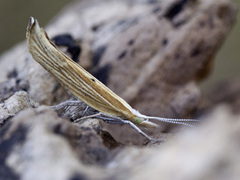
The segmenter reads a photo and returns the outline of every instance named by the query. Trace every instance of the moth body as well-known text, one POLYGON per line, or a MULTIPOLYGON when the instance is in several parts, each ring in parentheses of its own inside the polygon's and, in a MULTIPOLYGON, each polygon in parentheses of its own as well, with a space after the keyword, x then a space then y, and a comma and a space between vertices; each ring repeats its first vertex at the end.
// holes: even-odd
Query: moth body
MULTIPOLYGON (((32 55, 33 59, 36 61, 54 76, 61 84, 61 85, 67 89, 74 95, 90 106, 99 111, 107 114, 123 118, 132 121, 133 123, 140 124, 145 120, 137 116, 138 112, 131 107, 127 102, 117 95, 102 83, 96 78, 89 73, 78 64, 72 60, 59 50, 49 39, 47 35, 43 29, 39 27, 38 21, 31 17, 27 30, 26 36, 29 50, 32 55)), ((150 126, 154 123, 149 123, 150 126)))

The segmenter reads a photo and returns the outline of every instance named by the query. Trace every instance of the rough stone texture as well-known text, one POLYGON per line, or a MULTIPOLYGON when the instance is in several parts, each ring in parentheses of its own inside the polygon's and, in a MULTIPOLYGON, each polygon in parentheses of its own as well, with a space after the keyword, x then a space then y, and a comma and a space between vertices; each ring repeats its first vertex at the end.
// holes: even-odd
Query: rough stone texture
POLYGON ((33 108, 35 108, 39 106, 39 104, 32 99, 27 92, 23 91, 18 91, 13 95, 2 103, 0 103, 0 125, 4 124, 5 121, 9 118, 13 116, 22 110, 32 107, 33 108))
POLYGON ((153 144, 147 148, 142 148, 130 146, 121 147, 114 151, 106 148, 100 138, 90 126, 86 127, 71 123, 66 120, 60 119, 53 111, 46 107, 25 110, 21 112, 1 128, 0 133, 0 177, 7 180, 20 179, 29 180, 33 179, 40 180, 48 180, 89 179, 145 179, 149 178, 154 179, 217 179, 236 179, 240 176, 239 171, 240 163, 240 146, 239 142, 240 134, 240 116, 232 115, 230 110, 225 105, 216 109, 213 114, 209 115, 199 126, 193 129, 183 129, 179 132, 169 141, 159 145, 153 144))
POLYGON ((233 116, 227 107, 219 107, 215 112, 206 118, 204 122, 197 128, 179 133, 176 138, 171 142, 163 144, 160 146, 149 149, 143 149, 141 150, 133 148, 127 148, 118 155, 115 160, 111 162, 109 166, 113 169, 122 169, 122 171, 118 171, 114 177, 118 179, 158 179, 167 179, 165 180, 177 179, 181 180, 188 179, 193 179, 200 180, 204 179, 219 180, 230 179, 235 180, 239 179, 240 174, 239 170, 240 166, 239 160, 240 150, 239 146, 240 130, 240 116, 233 116))
MULTIPOLYGON (((69 34, 75 39, 81 41, 81 49, 80 64, 91 72, 98 78, 105 83, 115 92, 126 100, 136 109, 144 114, 178 118, 190 116, 192 111, 196 109, 200 97, 200 93, 196 83, 207 75, 213 62, 214 54, 225 38, 233 23, 236 12, 235 6, 227 0, 200 0, 196 1, 180 0, 162 1, 164 0, 154 1, 139 0, 137 1, 115 1, 108 0, 104 1, 85 1, 81 3, 78 2, 63 11, 46 29, 50 37, 62 34, 69 34)), ((13 62, 17 72, 26 72, 21 76, 29 85, 29 92, 31 96, 35 97, 38 102, 46 104, 52 104, 60 101, 59 96, 63 99, 69 98, 56 83, 54 79, 40 67, 33 62, 30 56, 26 52, 26 45, 24 44, 7 53, 1 57, 1 67, 7 67, 6 70, 13 69, 13 67, 9 67, 9 62, 13 62), (28 57, 27 63, 24 61, 28 57)), ((2 71, 0 76, 3 81, 8 71, 2 71)))
MULTIPOLYGON (((37 103, 51 105, 60 102, 70 97, 65 90, 40 66, 31 58, 27 51, 25 43, 20 44, 0 57, 0 124, 0 179, 9 180, 21 179, 26 180, 33 180, 116 179, 239 179, 240 157, 239 141, 240 135, 239 115, 233 115, 228 106, 223 106, 212 112, 220 103, 224 102, 230 106, 234 113, 238 113, 238 80, 226 84, 209 93, 208 102, 201 96, 197 83, 205 78, 211 69, 215 53, 221 45, 235 20, 236 6, 229 0, 108 0, 100 1, 89 1, 77 2, 63 10, 50 24, 46 29, 51 38, 66 33, 71 35, 74 40, 74 45, 79 45, 81 52, 79 59, 79 63, 98 78, 109 86, 112 90, 125 99, 136 109, 143 113, 167 117, 192 117, 194 111, 198 109, 198 116, 206 117, 194 128, 186 128, 178 129, 174 126, 164 123, 157 129, 142 129, 148 134, 154 137, 165 138, 166 142, 150 143, 128 126, 102 123, 94 119, 79 123, 72 123, 72 113, 82 112, 86 106, 68 108, 60 115, 66 119, 59 118, 57 114, 48 107, 41 106, 37 108, 37 103)), ((70 56, 75 56, 67 45, 61 45, 61 49, 70 56)))
POLYGON ((78 176, 83 178, 87 177, 91 179, 98 177, 98 173, 100 169, 93 167, 90 170, 86 164, 104 164, 110 158, 111 154, 107 148, 103 145, 101 140, 97 134, 89 126, 88 128, 71 123, 57 117, 56 113, 45 107, 41 107, 35 110, 31 109, 23 111, 7 123, 1 130, 1 138, 0 145, 1 153, 0 178, 12 177, 13 175, 22 177, 20 179, 29 180, 35 179, 42 180, 55 179, 64 180, 73 178, 78 176), (3 171, 4 168, 8 171, 3 171), (95 173, 92 173, 93 169, 95 173))

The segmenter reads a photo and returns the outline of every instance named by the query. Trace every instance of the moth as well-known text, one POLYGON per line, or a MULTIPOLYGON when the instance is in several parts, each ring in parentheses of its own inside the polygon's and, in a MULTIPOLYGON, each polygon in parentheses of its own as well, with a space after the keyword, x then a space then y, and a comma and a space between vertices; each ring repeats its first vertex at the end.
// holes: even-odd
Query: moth
POLYGON ((155 123, 148 120, 153 119, 157 121, 161 121, 171 123, 187 125, 186 121, 198 121, 193 119, 173 119, 157 117, 153 117, 144 115, 139 112, 131 107, 127 102, 116 94, 88 72, 78 64, 76 63, 62 52, 52 43, 48 37, 47 33, 40 27, 38 21, 31 16, 29 23, 27 27, 27 33, 26 33, 28 48, 34 60, 38 62, 42 66, 49 72, 53 75, 60 84, 67 89, 74 95, 89 106, 97 110, 102 114, 109 116, 104 118, 98 115, 95 116, 106 121, 120 122, 129 124, 136 130, 144 136, 150 140, 155 140, 143 132, 138 126, 151 127, 155 127, 159 126, 155 123))

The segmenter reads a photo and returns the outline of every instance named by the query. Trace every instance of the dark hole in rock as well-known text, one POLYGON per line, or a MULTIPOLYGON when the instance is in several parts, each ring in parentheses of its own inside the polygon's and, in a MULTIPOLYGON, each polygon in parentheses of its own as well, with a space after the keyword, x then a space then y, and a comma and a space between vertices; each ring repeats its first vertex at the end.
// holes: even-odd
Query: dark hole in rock
POLYGON ((89 179, 84 176, 85 175, 80 174, 75 174, 68 180, 87 180, 89 179))
POLYGON ((106 85, 107 83, 108 78, 110 70, 111 70, 111 66, 110 64, 106 64, 106 65, 100 68, 95 72, 92 73, 94 77, 95 77, 104 84, 106 85))
POLYGON ((131 39, 128 43, 129 46, 133 45, 135 43, 134 39, 131 39))
POLYGON ((198 56, 201 52, 199 48, 197 48, 193 49, 193 51, 191 53, 191 57, 193 57, 198 56))
POLYGON ((168 44, 168 38, 167 40, 166 38, 162 40, 162 45, 165 46, 168 44))
POLYGON ((8 166, 6 163, 6 159, 7 159, 9 154, 11 153, 12 149, 16 148, 17 146, 21 144, 25 141, 28 130, 28 128, 20 124, 14 131, 15 132, 12 132, 10 137, 3 140, 4 135, 5 135, 11 126, 11 123, 6 124, 2 129, 1 127, 0 136, 0 140, 1 138, 0 145, 0 153, 1 151, 0 160, 1 168, 0 175, 1 179, 10 179, 12 180, 19 179, 18 175, 10 168, 8 166))
POLYGON ((97 48, 98 49, 94 51, 93 58, 92 57, 93 66, 97 66, 98 65, 100 61, 102 56, 107 48, 106 46, 99 46, 101 47, 97 48))
POLYGON ((76 45, 74 40, 72 36, 69 34, 60 34, 62 35, 58 35, 52 38, 52 41, 58 46, 65 46, 67 47, 67 51, 71 54, 72 58, 75 62, 78 62, 79 56, 81 52, 81 48, 77 45, 76 45))
POLYGON ((100 28, 102 25, 95 25, 91 27, 91 29, 93 32, 97 32, 100 28))
POLYGON ((67 47, 75 45, 75 43, 71 35, 69 34, 60 34, 62 35, 58 35, 52 38, 52 41, 58 46, 67 46, 67 47))
POLYGON ((14 78, 18 76, 18 73, 16 68, 15 68, 7 74, 7 78, 14 78))
POLYGON ((147 3, 150 4, 154 4, 158 2, 158 0, 148 0, 147 3))
POLYGON ((219 7, 217 11, 217 16, 221 19, 225 18, 229 13, 229 8, 225 5, 223 5, 219 7))
POLYGON ((124 58, 127 54, 127 50, 125 50, 118 56, 118 60, 120 60, 124 58))
POLYGON ((188 1, 189 0, 182 0, 172 5, 165 15, 164 17, 168 18, 171 22, 175 16, 176 16, 183 10, 184 6, 188 1))
POLYGON ((153 14, 157 13, 162 9, 159 7, 157 7, 153 9, 152 12, 153 14))
POLYGON ((79 60, 79 56, 81 52, 81 48, 78 46, 72 46, 67 48, 69 49, 67 51, 72 55, 72 59, 76 62, 80 61, 79 60))

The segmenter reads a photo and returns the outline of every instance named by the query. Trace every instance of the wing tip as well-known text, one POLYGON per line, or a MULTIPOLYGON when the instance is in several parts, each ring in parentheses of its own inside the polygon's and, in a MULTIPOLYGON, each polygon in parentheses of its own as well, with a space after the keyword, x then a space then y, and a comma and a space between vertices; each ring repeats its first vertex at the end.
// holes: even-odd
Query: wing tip
POLYGON ((28 24, 27 29, 26 37, 29 38, 30 34, 35 28, 39 28, 39 24, 37 20, 31 16, 28 24))
POLYGON ((32 17, 31 16, 27 27, 27 31, 30 32, 32 30, 36 23, 36 20, 32 17))

